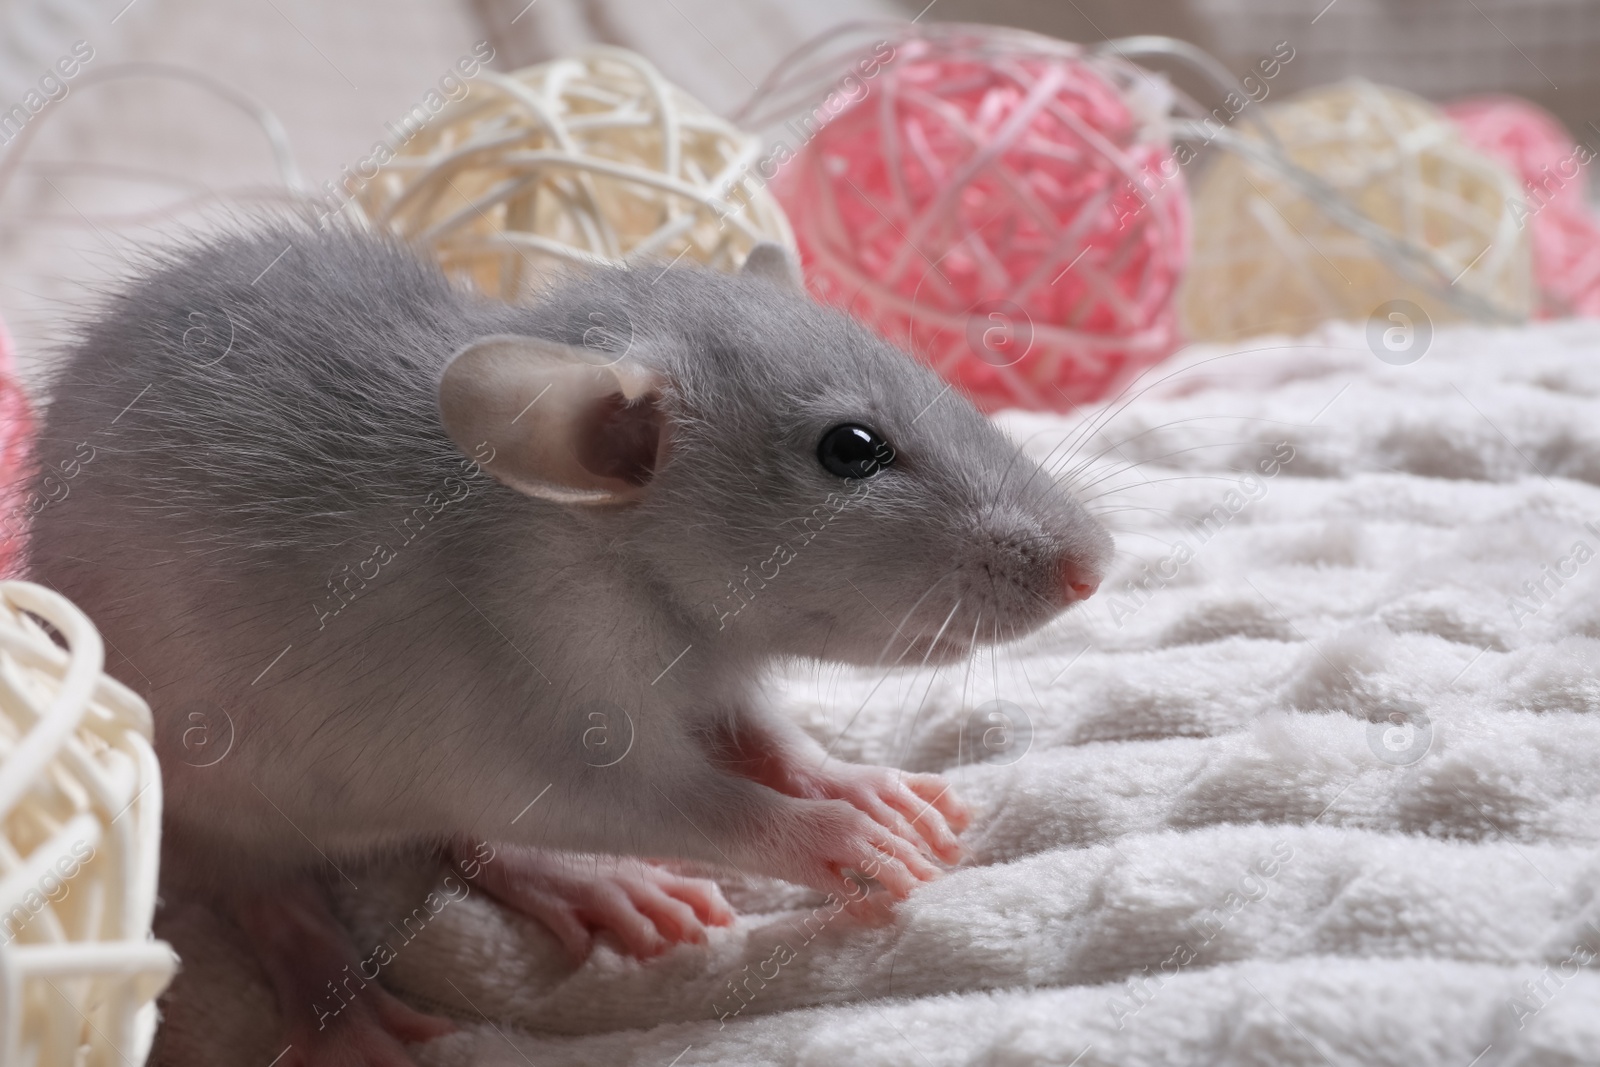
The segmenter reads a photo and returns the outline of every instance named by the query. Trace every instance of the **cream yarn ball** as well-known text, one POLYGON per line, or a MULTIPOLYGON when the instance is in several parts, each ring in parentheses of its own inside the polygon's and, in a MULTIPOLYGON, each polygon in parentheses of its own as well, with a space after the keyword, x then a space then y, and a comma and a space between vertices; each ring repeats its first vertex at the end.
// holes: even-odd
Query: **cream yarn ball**
POLYGON ((1530 314, 1535 304, 1530 239, 1518 223, 1522 184, 1503 167, 1468 146, 1450 121, 1435 106, 1410 94, 1358 80, 1310 91, 1261 112, 1282 150, 1245 122, 1221 140, 1228 148, 1199 179, 1193 205, 1194 246, 1183 298, 1185 326, 1194 340, 1220 341, 1269 332, 1298 333, 1327 318, 1364 319, 1389 301, 1409 300, 1438 321, 1467 318, 1516 322, 1530 314))
POLYGON ((760 239, 795 247, 783 212, 761 183, 746 180, 759 158, 762 143, 719 117, 666 80, 644 58, 622 49, 599 47, 507 75, 484 69, 466 97, 449 105, 409 141, 357 195, 367 219, 431 250, 448 273, 468 278, 484 292, 515 301, 550 272, 565 265, 615 264, 649 258, 670 262, 685 260, 732 271, 760 239))

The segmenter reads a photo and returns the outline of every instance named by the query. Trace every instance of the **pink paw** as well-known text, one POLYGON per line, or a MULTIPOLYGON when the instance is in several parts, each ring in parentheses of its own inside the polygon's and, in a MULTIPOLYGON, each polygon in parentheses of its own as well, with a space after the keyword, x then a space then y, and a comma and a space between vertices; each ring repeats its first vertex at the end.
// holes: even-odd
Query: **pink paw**
POLYGON ((970 823, 970 817, 943 779, 931 774, 912 774, 886 768, 844 765, 842 773, 836 773, 824 786, 824 795, 831 799, 844 800, 902 839, 918 844, 932 855, 949 864, 958 863, 964 854, 956 835, 970 823))
POLYGON ((830 892, 841 892, 860 903, 851 873, 866 877, 879 886, 894 900, 904 900, 920 883, 934 880, 941 873, 923 857, 914 841, 896 833, 851 804, 839 800, 805 801, 796 815, 800 823, 793 834, 798 840, 774 842, 776 849, 789 854, 777 856, 780 876, 830 892))
POLYGON ((925 850, 928 854, 954 865, 963 854, 957 836, 971 820, 942 777, 849 763, 828 758, 820 747, 791 727, 786 730, 746 723, 727 727, 716 738, 714 754, 731 772, 758 782, 782 794, 805 800, 843 800, 903 841, 925 850))
POLYGON ((475 882, 506 906, 541 922, 553 933, 576 964, 590 955, 596 933, 611 933, 625 952, 643 959, 660 955, 676 944, 705 942, 707 926, 731 926, 735 916, 713 881, 682 876, 639 859, 547 851, 500 844, 494 859, 483 863, 475 882))

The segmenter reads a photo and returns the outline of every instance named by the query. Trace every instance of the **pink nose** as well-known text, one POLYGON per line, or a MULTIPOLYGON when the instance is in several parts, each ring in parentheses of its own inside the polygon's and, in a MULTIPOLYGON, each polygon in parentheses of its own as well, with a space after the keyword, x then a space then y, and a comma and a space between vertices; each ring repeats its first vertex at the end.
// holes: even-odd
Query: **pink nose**
POLYGON ((1096 592, 1100 584, 1101 579, 1099 575, 1088 569, 1069 561, 1063 565, 1063 590, 1065 602, 1069 604, 1077 601, 1086 600, 1096 592))

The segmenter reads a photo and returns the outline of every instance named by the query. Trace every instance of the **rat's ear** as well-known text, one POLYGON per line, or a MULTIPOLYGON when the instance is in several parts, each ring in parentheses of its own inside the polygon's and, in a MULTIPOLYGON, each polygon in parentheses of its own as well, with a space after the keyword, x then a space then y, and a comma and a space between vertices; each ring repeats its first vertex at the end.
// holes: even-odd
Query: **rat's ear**
POLYGON ((654 372, 607 353, 526 336, 504 335, 477 339, 455 354, 446 368, 438 390, 444 428, 456 445, 498 480, 523 493, 565 503, 592 504, 620 503, 638 497, 665 456, 667 423, 660 404, 662 382, 654 372))
POLYGON ((804 282, 798 263, 784 246, 771 241, 762 241, 757 243, 748 255, 741 269, 741 273, 762 278, 784 287, 803 292, 804 282))

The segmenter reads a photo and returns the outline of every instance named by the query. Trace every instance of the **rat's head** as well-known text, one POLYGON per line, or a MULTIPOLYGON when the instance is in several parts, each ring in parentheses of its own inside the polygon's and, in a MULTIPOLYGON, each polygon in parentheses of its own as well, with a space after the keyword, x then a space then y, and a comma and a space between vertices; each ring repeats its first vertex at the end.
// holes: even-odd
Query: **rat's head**
POLYGON ((747 649, 864 663, 956 661, 978 644, 1027 633, 1095 590, 1111 558, 1112 539, 1070 494, 930 370, 839 314, 815 305, 793 286, 794 268, 776 246, 761 246, 739 277, 688 269, 603 273, 551 294, 528 320, 556 340, 518 334, 481 339, 457 354, 442 378, 441 403, 446 429, 461 448, 488 458, 485 469, 514 490, 562 508, 613 561, 675 614, 747 649))

